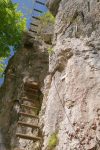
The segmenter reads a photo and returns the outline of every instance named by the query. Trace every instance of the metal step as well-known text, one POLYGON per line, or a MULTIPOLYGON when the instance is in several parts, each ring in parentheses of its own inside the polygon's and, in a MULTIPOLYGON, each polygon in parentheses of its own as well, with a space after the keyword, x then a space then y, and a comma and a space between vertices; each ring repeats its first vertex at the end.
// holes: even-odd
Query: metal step
POLYGON ((27 113, 23 112, 19 112, 19 114, 24 116, 27 117, 39 119, 39 117, 32 114, 27 113))
POLYGON ((39 137, 30 136, 25 134, 16 133, 16 136, 23 139, 32 140, 35 142, 39 140, 41 140, 41 138, 39 137))
POLYGON ((38 27, 38 25, 33 23, 30 23, 30 25, 37 27, 38 27))
POLYGON ((40 18, 38 17, 32 16, 33 19, 40 20, 40 18))
POLYGON ((37 0, 35 2, 42 5, 44 5, 46 4, 37 0))
POLYGON ((34 8, 34 11, 41 13, 43 13, 43 11, 39 10, 34 8))
POLYGON ((39 129, 39 126, 38 126, 31 124, 20 121, 18 121, 18 124, 24 126, 32 128, 36 128, 39 129))
POLYGON ((27 105, 23 104, 21 104, 22 107, 26 107, 24 108, 35 110, 33 109, 38 110, 39 110, 39 108, 27 105))

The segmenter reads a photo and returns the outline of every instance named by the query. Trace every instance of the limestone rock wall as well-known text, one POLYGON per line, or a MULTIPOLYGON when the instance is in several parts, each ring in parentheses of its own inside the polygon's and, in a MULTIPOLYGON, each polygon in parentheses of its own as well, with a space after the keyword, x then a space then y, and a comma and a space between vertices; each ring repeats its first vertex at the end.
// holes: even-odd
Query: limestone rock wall
POLYGON ((36 40, 30 42, 26 37, 25 41, 24 48, 20 49, 10 61, 8 66, 5 72, 5 81, 3 85, 0 89, 0 149, 5 150, 16 150, 23 149, 28 150, 35 149, 33 142, 26 143, 22 140, 16 139, 15 133, 17 128, 18 114, 19 109, 14 109, 14 101, 20 99, 23 83, 24 81, 29 80, 39 82, 41 90, 43 94, 43 101, 41 110, 40 115, 40 125, 42 133, 43 139, 42 145, 40 149, 45 150, 100 150, 100 1, 98 0, 47 0, 47 5, 48 7, 55 17, 55 26, 53 38, 52 49, 53 50, 48 59, 47 49, 52 45, 46 45, 51 43, 51 36, 50 38, 50 42, 46 44, 42 41, 36 40))
MULTIPOLYGON (((45 84, 43 92, 44 96, 41 113, 40 114, 40 125, 43 130, 44 140, 42 150, 49 150, 53 149, 58 150, 100 150, 100 24, 100 1, 94 0, 63 0, 59 2, 59 7, 55 8, 56 14, 55 32, 54 36, 53 47, 53 52, 49 58, 49 73, 44 82, 45 84), (52 134, 56 134, 57 138, 57 143, 54 145, 50 143, 51 138, 52 134)), ((52 3, 56 5, 56 1, 48 0, 50 10, 54 13, 52 9, 52 3)))
MULTIPOLYGON (((39 83, 40 88, 44 85, 43 81, 48 71, 48 57, 47 46, 42 44, 42 40, 38 42, 34 40, 33 42, 29 40, 27 36, 26 39, 24 46, 19 50, 16 53, 11 59, 5 71, 5 79, 4 83, 0 89, 0 150, 20 150, 26 149, 24 150, 29 150, 34 148, 34 143, 33 141, 29 141, 17 138, 15 134, 16 134, 18 128, 17 123, 19 119, 19 117, 20 105, 17 105, 18 102, 21 103, 21 97, 24 96, 23 89, 24 82, 29 80, 31 82, 35 81, 35 82, 39 83)), ((29 135, 33 135, 33 131, 29 129, 28 128, 27 132, 29 135)), ((24 131, 25 133, 25 128, 20 128, 20 131, 24 131)), ((34 119, 30 122, 34 125, 34 119)), ((34 101, 34 96, 31 96, 31 98, 34 101)), ((30 121, 31 120, 27 119, 26 123, 30 121)), ((33 102, 36 103, 38 103, 37 102, 33 102)))
POLYGON ((56 15, 59 7, 59 4, 61 0, 47 0, 46 3, 46 4, 50 11, 52 11, 53 14, 56 15))

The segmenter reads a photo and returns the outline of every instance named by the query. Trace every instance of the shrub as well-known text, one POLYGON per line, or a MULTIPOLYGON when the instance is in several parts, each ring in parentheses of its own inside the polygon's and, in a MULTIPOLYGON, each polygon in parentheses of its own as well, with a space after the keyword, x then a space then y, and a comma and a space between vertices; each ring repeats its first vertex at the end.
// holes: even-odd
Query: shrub
POLYGON ((51 47, 49 47, 48 50, 49 55, 51 55, 53 52, 53 48, 51 47))
POLYGON ((0 78, 4 77, 3 76, 3 73, 5 69, 6 65, 5 64, 5 58, 1 57, 0 58, 0 78))
POLYGON ((41 21, 44 26, 50 24, 54 24, 55 22, 55 18, 49 11, 45 13, 40 17, 40 19, 41 21))
POLYGON ((51 150, 52 149, 56 146, 58 142, 58 138, 57 133, 53 133, 50 137, 48 144, 48 146, 51 150))
POLYGON ((13 4, 11 0, 0 0, 0 57, 9 57, 10 55, 11 45, 16 51, 16 49, 20 43, 22 38, 23 32, 24 31, 26 30, 26 20, 23 16, 23 14, 19 11, 17 11, 18 4, 17 6, 17 4, 13 4))
POLYGON ((53 26, 55 22, 55 19, 53 15, 49 12, 49 11, 45 13, 41 16, 40 17, 40 22, 38 28, 38 32, 42 39, 42 35, 45 30, 50 26, 53 26))

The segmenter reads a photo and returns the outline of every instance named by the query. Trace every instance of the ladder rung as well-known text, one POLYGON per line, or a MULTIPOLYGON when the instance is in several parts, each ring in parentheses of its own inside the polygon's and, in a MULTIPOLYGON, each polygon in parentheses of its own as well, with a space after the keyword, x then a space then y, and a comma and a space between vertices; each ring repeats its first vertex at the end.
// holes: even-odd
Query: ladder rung
POLYGON ((34 118, 39 119, 38 116, 33 115, 28 113, 23 112, 19 112, 19 114, 24 116, 34 118))
POLYGON ((38 35, 39 37, 39 34, 34 33, 36 32, 28 31, 28 33, 33 33, 34 38, 35 40, 38 35))
POLYGON ((36 38, 31 35, 28 35, 28 37, 35 39, 36 38))
POLYGON ((39 84, 36 82, 25 82, 24 85, 31 88, 35 89, 39 89, 39 84))
POLYGON ((33 23, 29 23, 33 26, 39 27, 38 26, 38 25, 33 23))
POLYGON ((39 108, 30 106, 29 105, 21 104, 22 107, 26 107, 24 108, 35 110, 33 109, 39 110, 39 108))
POLYGON ((46 4, 37 0, 35 2, 42 5, 44 5, 46 4))
POLYGON ((29 29, 30 32, 36 33, 38 32, 31 29, 29 29))
POLYGON ((38 91, 38 89, 33 89, 29 87, 26 87, 25 85, 24 90, 27 91, 33 92, 37 93, 38 91))
POLYGON ((16 135, 17 137, 29 140, 32 140, 36 142, 37 141, 42 139, 39 137, 30 136, 25 134, 16 133, 16 135))
POLYGON ((32 16, 33 19, 40 20, 40 18, 38 17, 32 16))
POLYGON ((43 13, 43 11, 39 10, 34 8, 34 11, 36 11, 40 13, 43 13))
POLYGON ((41 60, 41 63, 48 63, 50 61, 46 60, 41 60))
POLYGON ((21 97, 21 100, 24 101, 35 102, 33 101, 35 100, 31 99, 25 97, 21 97))
POLYGON ((26 91, 22 93, 24 94, 24 95, 30 98, 31 97, 37 99, 38 98, 38 94, 36 93, 30 93, 27 91, 26 91))
POLYGON ((38 128, 39 130, 39 126, 38 126, 31 124, 20 121, 18 121, 18 124, 24 126, 34 128, 38 128))

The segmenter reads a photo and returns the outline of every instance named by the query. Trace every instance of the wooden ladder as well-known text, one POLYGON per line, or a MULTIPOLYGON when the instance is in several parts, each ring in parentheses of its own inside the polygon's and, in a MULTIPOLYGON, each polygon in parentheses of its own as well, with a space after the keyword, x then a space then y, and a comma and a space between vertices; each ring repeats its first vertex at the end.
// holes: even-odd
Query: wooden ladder
MULTIPOLYGON (((19 113, 20 116, 23 116, 23 118, 25 117, 39 120, 39 117, 37 115, 33 115, 33 114, 26 112, 30 110, 33 111, 31 110, 38 111, 39 111, 39 108, 35 106, 31 106, 33 105, 32 102, 34 98, 33 96, 33 99, 25 98, 27 97, 22 96, 21 98, 22 102, 21 107, 22 110, 24 109, 27 111, 21 111, 19 113), (31 103, 31 105, 27 104, 24 104, 25 100, 26 101, 31 103)), ((36 96, 36 91, 38 95, 39 85, 35 82, 29 82, 31 83, 26 82, 24 85, 24 90, 26 93, 27 91, 29 95, 31 91, 32 94, 34 94, 34 91, 36 96)), ((41 139, 41 137, 24 134, 20 133, 16 133, 16 136, 23 139, 30 140, 34 141, 34 142, 42 140, 41 139)), ((18 124, 18 126, 25 127, 27 127, 38 130, 39 131, 40 129, 38 125, 33 125, 35 124, 24 122, 26 121, 20 121, 19 119, 18 124)))
POLYGON ((22 122, 23 121, 18 121, 18 124, 24 126, 32 128, 39 129, 39 126, 28 123, 22 122))
MULTIPOLYGON (((22 96, 21 99, 21 109, 23 110, 23 108, 27 110, 32 110, 37 111, 35 110, 39 111, 40 108, 36 107, 37 106, 32 106, 34 102, 33 103, 33 98, 35 98, 33 97, 38 98, 34 96, 37 95, 40 93, 38 93, 39 89, 39 86, 37 82, 33 82, 31 81, 29 82, 25 82, 24 86, 24 88, 25 86, 24 91, 25 89, 24 94, 28 96, 22 96), (31 106, 25 103, 28 102, 32 103, 31 106), (34 93, 36 94, 33 94, 34 93)), ((36 137, 20 133, 16 133, 16 136, 20 138, 25 139, 36 141, 41 140, 41 137, 36 137)), ((40 17, 43 12, 43 11, 36 8, 35 8, 32 10, 36 13, 34 14, 38 13, 38 15, 32 15, 32 20, 35 21, 40 21, 40 17)), ((23 111, 20 111, 19 114, 21 116, 25 117, 39 120, 39 117, 35 115, 23 111)), ((21 121, 18 121, 18 126, 21 125, 19 126, 31 127, 29 128, 39 129, 38 125, 33 125, 33 124, 21 121)), ((35 39, 36 35, 38 36, 38 32, 37 31, 32 29, 31 27, 29 30, 29 32, 28 36, 31 38, 35 39), (33 34, 30 34, 31 33, 33 34)), ((43 6, 44 8, 45 4, 46 3, 39 1, 41 0, 35 0, 35 2, 39 5, 43 6)), ((30 25, 36 28, 39 26, 37 24, 32 22, 30 25)))
POLYGON ((16 136, 23 139, 31 140, 35 142, 41 140, 41 138, 40 137, 36 137, 23 134, 17 133, 16 132, 16 136))
MULTIPOLYGON (((36 36, 39 36, 38 32, 36 31, 38 27, 38 25, 32 22, 31 24, 30 22, 30 27, 32 27, 32 26, 36 28, 35 29, 34 31, 32 28, 29 29, 29 35, 27 35, 31 38, 35 39, 36 36), (32 33, 32 34, 31 35, 31 33, 32 33), (34 34, 33 35, 33 33, 34 33, 34 34)), ((41 14, 45 13, 43 10, 45 9, 42 10, 35 8, 33 10, 35 13, 35 15, 32 15, 32 20, 35 21, 33 20, 38 21, 40 21, 40 18, 41 14)), ((45 7, 45 2, 43 2, 39 0, 35 0, 35 3, 38 5, 40 5, 39 7, 40 9, 40 6, 43 7, 45 7)))

